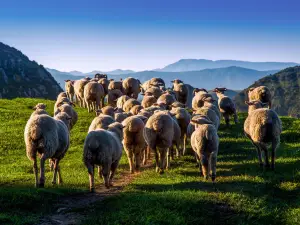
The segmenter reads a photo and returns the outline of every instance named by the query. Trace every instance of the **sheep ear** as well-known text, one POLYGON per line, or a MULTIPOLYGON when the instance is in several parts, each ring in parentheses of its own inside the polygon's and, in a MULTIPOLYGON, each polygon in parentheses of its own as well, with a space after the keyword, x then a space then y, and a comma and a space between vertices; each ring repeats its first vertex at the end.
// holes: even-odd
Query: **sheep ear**
POLYGON ((256 88, 253 87, 249 88, 249 92, 253 91, 253 90, 256 88))
POLYGON ((253 105, 253 103, 248 101, 245 101, 245 104, 249 105, 253 105))
POLYGON ((35 110, 37 109, 35 105, 32 109, 35 110))
POLYGON ((69 103, 73 106, 76 107, 76 105, 72 102, 69 103))
POLYGON ((73 119, 70 117, 65 118, 68 120, 69 120, 73 119))
POLYGON ((227 91, 227 88, 224 88, 224 91, 227 91))

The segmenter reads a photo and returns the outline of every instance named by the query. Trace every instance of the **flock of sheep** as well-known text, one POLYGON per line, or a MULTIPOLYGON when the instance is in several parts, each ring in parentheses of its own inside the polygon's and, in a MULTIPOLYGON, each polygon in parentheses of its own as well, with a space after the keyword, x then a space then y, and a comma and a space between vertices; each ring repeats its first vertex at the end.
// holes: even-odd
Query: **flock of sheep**
MULTIPOLYGON (((170 159, 174 159, 175 153, 178 158, 186 153, 186 146, 189 139, 195 154, 195 159, 199 165, 200 172, 207 180, 210 176, 213 183, 216 178, 216 167, 219 144, 218 130, 222 115, 228 127, 232 116, 235 123, 239 123, 234 101, 224 94, 227 88, 216 88, 212 91, 217 94, 217 99, 204 89, 195 88, 193 92, 192 111, 186 107, 188 99, 188 87, 179 79, 174 80, 172 88, 167 88, 162 78, 153 78, 142 84, 137 79, 130 77, 120 81, 108 80, 105 74, 96 74, 94 79, 86 78, 74 81, 65 80, 65 92, 58 95, 54 108, 54 117, 49 116, 45 110, 46 106, 42 102, 36 105, 33 112, 26 125, 24 135, 25 139, 27 156, 33 163, 36 187, 44 187, 45 180, 44 169, 45 160, 49 159, 50 168, 54 170, 52 184, 62 183, 59 163, 68 150, 70 142, 70 131, 77 121, 78 117, 74 107, 73 100, 81 107, 87 108, 89 112, 95 112, 96 116, 89 127, 83 148, 83 160, 89 174, 90 190, 94 191, 94 167, 98 165, 98 175, 103 178, 105 186, 110 187, 124 148, 128 158, 131 173, 139 171, 141 164, 145 164, 150 157, 150 151, 154 153, 157 172, 162 173, 170 166, 170 159), (40 179, 38 179, 37 153, 40 157, 40 179), (137 100, 139 93, 144 96, 141 102, 137 100), (107 97, 107 106, 103 105, 107 97)), ((275 111, 271 110, 271 94, 267 87, 261 86, 249 90, 248 97, 249 113, 244 125, 244 132, 257 149, 260 166, 263 166, 262 151, 265 158, 264 163, 265 167, 270 167, 268 156, 267 144, 271 142, 271 168, 274 169, 276 149, 280 143, 280 136, 282 129, 281 121, 275 111), (263 108, 266 104, 270 108, 263 108)))

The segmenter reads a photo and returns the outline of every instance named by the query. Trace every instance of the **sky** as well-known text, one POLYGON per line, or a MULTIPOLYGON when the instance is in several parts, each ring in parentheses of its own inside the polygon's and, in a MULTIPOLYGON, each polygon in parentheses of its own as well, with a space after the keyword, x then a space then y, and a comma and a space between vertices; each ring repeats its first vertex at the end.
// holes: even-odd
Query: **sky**
POLYGON ((47 67, 65 71, 77 70, 84 72, 95 70, 108 71, 116 69, 148 70, 160 68, 183 58, 208 59, 214 60, 223 59, 229 59, 253 61, 271 61, 294 62, 300 63, 300 0, 250 0, 209 0, 185 1, 153 0, 149 1, 137 0, 59 0, 44 1, 38 0, 10 0, 0 2, 0 41, 20 50, 31 59, 47 67))

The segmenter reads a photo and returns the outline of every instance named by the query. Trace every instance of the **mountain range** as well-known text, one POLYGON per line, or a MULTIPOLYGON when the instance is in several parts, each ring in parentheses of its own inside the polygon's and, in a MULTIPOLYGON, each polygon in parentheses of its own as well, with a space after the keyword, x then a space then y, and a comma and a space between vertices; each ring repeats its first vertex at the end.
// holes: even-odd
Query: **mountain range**
POLYGON ((196 71, 206 69, 214 69, 218 68, 231 67, 233 66, 246 68, 256 70, 262 71, 271 70, 280 70, 288 67, 292 67, 300 64, 292 62, 251 62, 247 61, 229 60, 216 60, 216 61, 204 59, 182 59, 178 61, 169 65, 168 65, 161 69, 156 69, 156 71, 169 72, 196 71))
POLYGON ((0 42, 0 98, 30 97, 44 98, 49 99, 55 99, 58 94, 62 89, 56 81, 48 71, 41 65, 34 61, 32 61, 20 51, 16 49, 4 44, 0 42))
MULTIPOLYGON (((190 84, 195 87, 201 87, 209 89, 215 88, 217 86, 223 86, 232 89, 237 90, 241 90, 253 83, 255 81, 267 75, 277 72, 276 70, 264 71, 260 71, 233 66, 232 67, 212 69, 206 69, 198 71, 174 72, 149 71, 145 71, 125 74, 117 75, 112 75, 108 74, 110 78, 113 78, 117 80, 126 78, 130 76, 138 79, 143 82, 152 78, 153 77, 160 77, 164 79, 167 86, 171 86, 171 81, 178 78, 182 80, 186 83, 190 84)), ((72 74, 51 69, 47 69, 59 83, 63 87, 65 79, 75 80, 85 76, 73 76, 72 74)), ((87 76, 93 77, 95 73, 87 76)))

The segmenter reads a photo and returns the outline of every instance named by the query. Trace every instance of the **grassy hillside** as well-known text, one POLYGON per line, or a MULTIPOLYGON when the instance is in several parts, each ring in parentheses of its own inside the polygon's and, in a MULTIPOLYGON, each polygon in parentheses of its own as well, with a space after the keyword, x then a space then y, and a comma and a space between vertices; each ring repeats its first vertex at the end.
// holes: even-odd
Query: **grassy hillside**
POLYGON ((278 114, 282 115, 286 115, 295 117, 300 118, 300 100, 299 102, 300 94, 300 66, 295 66, 297 67, 292 67, 282 70, 277 73, 273 75, 267 76, 257 81, 250 86, 246 89, 242 91, 237 95, 235 99, 237 107, 239 111, 247 111, 247 106, 244 102, 247 98, 248 89, 252 87, 263 86, 267 86, 270 90, 273 97, 272 100, 272 107, 278 114))
MULTIPOLYGON (((159 175, 154 172, 154 168, 145 169, 120 195, 108 198, 86 209, 82 209, 88 216, 82 224, 212 224, 300 224, 300 120, 286 117, 282 117, 284 127, 281 146, 277 153, 276 172, 259 170, 255 149, 244 136, 242 130, 245 114, 240 114, 240 124, 227 130, 222 123, 219 134, 221 140, 217 168, 217 183, 215 187, 210 183, 200 178, 192 156, 188 155, 180 159, 171 162, 171 169, 163 175, 159 175)), ((64 184, 60 187, 52 187, 51 182, 52 174, 46 166, 46 189, 35 189, 31 162, 26 158, 23 136, 24 127, 32 111, 31 107, 40 101, 47 104, 49 113, 53 111, 53 102, 36 99, 15 99, 13 100, 0 100, 0 162, 0 224, 34 224, 42 217, 53 211, 53 204, 59 202, 62 197, 74 193, 88 191, 88 174, 82 162, 82 148, 88 127, 94 116, 87 113, 85 109, 77 109, 79 116, 79 121, 71 132, 71 146, 65 157, 61 162, 61 167, 64 184)), ((124 170, 128 168, 125 155, 123 155, 118 175, 124 170)), ((95 183, 99 185, 98 178, 95 183)))

